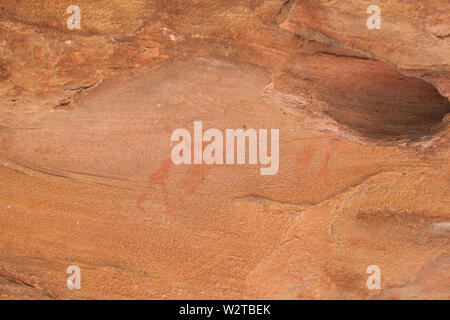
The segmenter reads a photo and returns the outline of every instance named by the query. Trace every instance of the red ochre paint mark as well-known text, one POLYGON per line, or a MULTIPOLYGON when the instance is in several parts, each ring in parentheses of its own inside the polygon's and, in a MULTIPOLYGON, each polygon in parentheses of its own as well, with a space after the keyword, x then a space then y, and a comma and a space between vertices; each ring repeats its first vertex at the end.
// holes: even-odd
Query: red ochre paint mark
POLYGON ((173 163, 171 159, 167 159, 163 164, 160 169, 157 170, 150 176, 148 184, 145 191, 139 198, 137 202, 137 208, 142 211, 145 212, 143 205, 146 199, 150 194, 154 185, 162 185, 163 189, 166 205, 168 204, 167 192, 166 188, 169 176, 169 169, 172 167, 173 163))
POLYGON ((182 106, 187 104, 190 103, 190 99, 186 97, 184 97, 179 103, 177 106, 178 107, 182 107, 182 106))
POLYGON ((323 166, 320 171, 320 175, 327 176, 328 176, 330 158, 333 153, 337 150, 340 145, 340 140, 333 140, 330 144, 325 158, 325 162, 323 166))
MULTIPOLYGON (((152 173, 145 191, 139 198, 137 202, 137 208, 145 213, 144 204, 147 198, 153 191, 153 187, 159 184, 162 188, 165 206, 168 211, 172 211, 173 209, 170 205, 168 189, 168 185, 170 176, 170 170, 174 164, 170 158, 165 161, 159 169, 152 173)), ((177 203, 182 200, 183 194, 191 195, 198 189, 203 182, 205 177, 212 168, 212 165, 202 164, 192 164, 184 175, 182 180, 178 182, 174 188, 177 192, 178 197, 174 203, 177 203)), ((203 152, 208 143, 210 142, 203 142, 203 152)))
POLYGON ((303 175, 306 169, 310 163, 316 151, 316 142, 310 142, 300 153, 297 157, 296 161, 295 170, 295 174, 297 178, 301 178, 303 175))

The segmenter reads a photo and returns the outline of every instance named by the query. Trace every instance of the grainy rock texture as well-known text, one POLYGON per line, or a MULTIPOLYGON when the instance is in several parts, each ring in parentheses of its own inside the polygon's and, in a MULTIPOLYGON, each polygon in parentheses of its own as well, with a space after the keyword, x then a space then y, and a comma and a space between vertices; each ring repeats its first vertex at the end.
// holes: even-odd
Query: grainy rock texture
POLYGON ((450 0, 380 0, 381 29, 368 30, 366 9, 373 1, 291 0, 196 0, 32 1, 0 0, 0 299, 76 299, 80 298, 211 299, 381 299, 450 298, 450 68, 450 0), (277 175, 263 176, 256 165, 173 165, 171 134, 177 127, 193 131, 193 121, 202 121, 204 129, 279 128, 280 166, 277 175), (81 29, 68 30, 66 7, 76 3, 81 8, 81 29), (81 270, 81 290, 69 290, 66 285, 68 265, 78 265, 81 270), (366 284, 370 264, 381 269, 381 289, 369 290, 366 284))

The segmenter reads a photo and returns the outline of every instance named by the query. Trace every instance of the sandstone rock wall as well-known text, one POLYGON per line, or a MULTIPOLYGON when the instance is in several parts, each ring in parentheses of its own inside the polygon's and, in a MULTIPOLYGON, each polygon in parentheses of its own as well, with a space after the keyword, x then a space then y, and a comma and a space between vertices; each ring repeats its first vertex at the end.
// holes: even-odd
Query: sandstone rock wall
POLYGON ((450 166, 449 0, 377 1, 381 11, 381 29, 367 29, 367 8, 373 1, 290 0, 76 1, 81 10, 81 29, 69 30, 66 25, 68 1, 22 1, 0 0, 0 297, 4 299, 75 299, 80 298, 209 299, 382 299, 449 298, 450 166), (171 159, 171 133, 178 128, 193 130, 193 121, 202 121, 204 129, 279 128, 279 170, 276 175, 263 176, 256 165, 175 165, 171 159), (66 268, 72 264, 81 268, 81 290, 68 290, 66 268), (381 269, 381 289, 370 290, 367 286, 367 267, 373 265, 381 269))

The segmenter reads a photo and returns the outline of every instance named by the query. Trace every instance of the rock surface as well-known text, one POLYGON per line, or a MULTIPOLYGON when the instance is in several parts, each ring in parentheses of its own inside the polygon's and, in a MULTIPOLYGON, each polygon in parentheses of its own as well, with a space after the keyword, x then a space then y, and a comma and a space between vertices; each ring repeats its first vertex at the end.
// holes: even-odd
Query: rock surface
POLYGON ((184 1, 77 1, 81 11, 81 30, 66 29, 68 1, 50 0, 43 5, 38 1, 0 1, 0 299, 133 299, 331 299, 449 299, 450 275, 450 79, 449 0, 380 1, 381 29, 370 30, 365 26, 371 1, 297 1, 271 0, 231 1, 192 0, 184 1), (278 174, 264 177, 256 165, 173 165, 171 134, 177 127, 193 131, 194 121, 202 121, 204 129, 279 128, 280 162, 278 174), (69 290, 66 285, 68 265, 78 265, 81 270, 81 290, 69 290), (366 269, 373 264, 381 269, 381 289, 368 290, 366 269))

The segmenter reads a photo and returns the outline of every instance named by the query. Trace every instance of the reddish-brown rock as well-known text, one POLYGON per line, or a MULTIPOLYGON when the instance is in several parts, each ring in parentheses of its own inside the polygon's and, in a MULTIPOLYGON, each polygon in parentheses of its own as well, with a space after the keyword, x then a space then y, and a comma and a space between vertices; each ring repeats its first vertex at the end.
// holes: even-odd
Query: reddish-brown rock
POLYGON ((42 7, 37 2, 0 1, 0 299, 77 298, 218 299, 355 299, 450 298, 450 209, 449 46, 448 1, 382 1, 380 30, 366 29, 367 7, 373 3, 356 1, 192 1, 78 1, 82 14, 80 31, 65 28, 67 1, 49 1, 42 7), (171 133, 179 127, 193 132, 194 121, 202 121, 204 129, 279 129, 280 163, 277 175, 261 176, 259 165, 173 165, 171 133), (81 268, 81 290, 68 290, 66 268, 72 264, 81 268), (366 269, 373 264, 381 268, 381 289, 368 290, 366 269))

